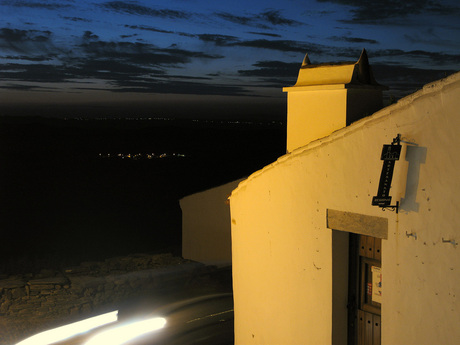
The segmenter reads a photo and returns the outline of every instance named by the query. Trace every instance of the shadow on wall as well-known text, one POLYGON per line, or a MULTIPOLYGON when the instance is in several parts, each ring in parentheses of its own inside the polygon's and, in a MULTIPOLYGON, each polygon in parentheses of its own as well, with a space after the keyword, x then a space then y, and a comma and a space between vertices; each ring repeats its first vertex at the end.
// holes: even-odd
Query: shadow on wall
POLYGON ((409 163, 407 174, 405 197, 401 199, 401 209, 408 211, 419 212, 419 205, 416 201, 417 191, 419 182, 420 172, 420 165, 425 163, 426 159, 427 152, 427 148, 425 147, 414 146, 408 145, 405 158, 409 163))

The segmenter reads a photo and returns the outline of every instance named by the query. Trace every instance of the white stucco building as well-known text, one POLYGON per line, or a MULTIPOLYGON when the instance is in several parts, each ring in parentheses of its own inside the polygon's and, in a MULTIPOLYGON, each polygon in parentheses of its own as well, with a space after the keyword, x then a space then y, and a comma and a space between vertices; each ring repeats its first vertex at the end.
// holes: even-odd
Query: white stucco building
POLYGON ((378 111, 382 88, 373 79, 365 54, 356 64, 311 65, 307 58, 302 66, 297 84, 284 90, 288 93, 288 115, 287 154, 240 183, 230 198, 236 344, 405 344, 458 344, 460 337, 460 205, 457 201, 460 191, 460 72, 433 83, 392 105, 378 111), (390 193, 393 205, 399 202, 398 212, 372 205, 372 198, 377 195, 382 169, 381 151, 384 144, 391 144, 400 134, 401 158, 395 162, 390 193))
POLYGON ((231 231, 230 212, 228 198, 232 191, 243 179, 239 179, 214 188, 192 194, 180 199, 180 205, 182 212, 182 258, 213 265, 231 265, 231 231))

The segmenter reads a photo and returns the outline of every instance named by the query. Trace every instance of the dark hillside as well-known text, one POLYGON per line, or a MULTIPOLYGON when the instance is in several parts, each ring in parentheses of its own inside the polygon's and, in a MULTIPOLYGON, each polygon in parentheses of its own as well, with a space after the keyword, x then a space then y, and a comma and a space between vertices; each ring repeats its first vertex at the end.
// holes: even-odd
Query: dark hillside
POLYGON ((178 201, 181 197, 246 176, 270 163, 285 152, 285 126, 279 123, 212 123, 204 121, 178 120, 68 120, 37 118, 14 118, 2 117, 0 121, 1 196, 0 201, 1 259, 6 266, 23 266, 80 261, 139 252, 162 251, 180 247, 181 215, 178 201))

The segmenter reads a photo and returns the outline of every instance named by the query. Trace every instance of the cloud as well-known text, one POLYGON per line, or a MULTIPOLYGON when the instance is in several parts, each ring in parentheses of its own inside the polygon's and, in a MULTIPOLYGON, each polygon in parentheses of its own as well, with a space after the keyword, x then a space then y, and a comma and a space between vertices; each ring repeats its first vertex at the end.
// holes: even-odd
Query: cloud
POLYGON ((159 69, 144 67, 122 61, 110 60, 111 59, 97 60, 81 59, 81 61, 74 61, 72 66, 67 67, 68 74, 74 77, 72 79, 81 78, 97 78, 103 80, 121 80, 133 78, 144 75, 162 75, 166 73, 159 69))
POLYGON ((197 37, 204 42, 211 42, 218 46, 231 47, 244 47, 266 49, 287 52, 305 53, 307 51, 319 53, 324 51, 320 47, 320 45, 316 45, 297 41, 287 40, 269 40, 265 39, 247 40, 241 40, 235 36, 211 34, 202 34, 197 37))
POLYGON ((146 66, 158 65, 165 66, 175 66, 188 63, 194 58, 205 59, 220 59, 224 56, 213 54, 213 55, 202 52, 193 51, 176 48, 159 48, 152 45, 144 43, 95 41, 96 42, 84 42, 81 46, 88 58, 93 60, 97 59, 122 61, 131 64, 142 64, 146 66))
POLYGON ((214 14, 221 19, 234 23, 247 26, 256 27, 264 29, 268 29, 273 26, 296 26, 303 25, 303 23, 283 17, 281 14, 281 11, 275 10, 269 10, 259 14, 248 16, 241 16, 235 15, 231 13, 225 12, 218 12, 214 14))
POLYGON ((199 39, 205 42, 213 43, 218 46, 229 47, 243 47, 265 49, 286 52, 300 53, 305 54, 306 52, 313 53, 320 55, 325 53, 329 50, 333 51, 336 48, 329 47, 322 45, 299 41, 287 40, 270 40, 266 39, 242 40, 235 36, 214 34, 200 34, 202 35, 197 35, 199 39))
POLYGON ((56 82, 60 83, 66 81, 73 76, 66 72, 66 68, 62 66, 58 66, 49 64, 3 64, 2 67, 2 78, 8 80, 14 80, 32 82, 56 82))
POLYGON ((126 92, 149 93, 183 94, 210 95, 245 96, 249 96, 248 91, 243 87, 232 85, 223 85, 215 82, 209 83, 171 80, 151 79, 143 78, 145 79, 116 81, 116 88, 112 91, 117 92, 126 92))
POLYGON ((177 32, 167 30, 159 29, 150 26, 144 25, 125 25, 125 29, 126 28, 137 30, 143 30, 147 31, 158 32, 164 34, 174 34, 177 32))
POLYGON ((390 87, 388 93, 398 98, 406 96, 418 90, 428 83, 441 79, 451 74, 456 72, 455 70, 445 69, 434 70, 432 69, 410 67, 405 65, 376 64, 372 66, 373 73, 376 79, 379 83, 390 87))
POLYGON ((403 36, 406 40, 412 44, 427 44, 433 46, 440 46, 445 50, 450 47, 454 50, 459 50, 460 44, 453 36, 451 40, 439 34, 436 34, 434 28, 427 28, 416 33, 412 34, 406 34, 403 36))
POLYGON ((7 51, 24 55, 30 54, 31 56, 44 54, 47 55, 54 54, 51 39, 52 34, 50 31, 30 30, 24 30, 5 28, 0 28, 0 49, 7 51))
POLYGON ((134 1, 110 1, 101 4, 100 6, 108 10, 112 10, 117 12, 129 14, 134 15, 138 15, 154 17, 158 17, 172 19, 186 19, 190 18, 191 14, 187 12, 167 9, 163 9, 159 10, 148 7, 141 5, 134 1))
POLYGON ((144 25, 125 25, 126 29, 127 28, 138 30, 142 30, 156 32, 163 33, 172 34, 176 33, 174 31, 170 31, 156 28, 144 25))
POLYGON ((31 91, 37 89, 37 86, 20 84, 8 84, 4 86, 1 86, 0 84, 0 89, 7 89, 23 91, 31 91))
POLYGON ((83 22, 90 23, 91 21, 91 20, 83 18, 78 17, 62 16, 63 19, 69 20, 75 22, 83 22))
POLYGON ((437 52, 423 51, 421 50, 405 51, 397 49, 387 49, 383 50, 371 50, 371 56, 377 58, 400 58, 402 64, 407 61, 411 63, 411 65, 417 65, 417 63, 422 62, 426 65, 431 66, 435 68, 442 66, 457 65, 460 60, 460 54, 452 54, 437 52))
POLYGON ((255 19, 254 17, 237 16, 226 12, 218 12, 220 13, 215 13, 215 15, 224 20, 229 21, 236 24, 252 26, 256 26, 256 23, 254 23, 255 19))
POLYGON ((259 18, 265 20, 273 25, 274 25, 297 26, 303 24, 297 21, 288 19, 281 16, 280 11, 276 10, 270 10, 265 12, 264 12, 259 15, 259 18))
POLYGON ((131 38, 138 36, 138 34, 133 34, 131 35, 120 35, 120 38, 124 39, 131 38))
POLYGON ((231 45, 239 46, 275 50, 286 52, 293 52, 304 53, 308 51, 317 53, 321 53, 324 51, 317 45, 288 40, 271 40, 260 39, 256 40, 249 40, 236 43, 231 45))
POLYGON ((354 17, 350 20, 342 20, 342 22, 353 23, 375 23, 376 20, 382 20, 399 17, 406 17, 412 15, 417 15, 423 13, 442 15, 451 15, 455 13, 460 13, 460 7, 456 6, 447 5, 438 0, 408 0, 404 1, 394 0, 377 0, 373 1, 353 0, 316 0, 319 2, 325 2, 354 7, 350 11, 354 17))
POLYGON ((179 32, 161 29, 145 25, 125 25, 125 27, 130 29, 137 30, 141 30, 155 32, 167 34, 173 34, 186 37, 196 37, 196 35, 184 32, 179 32))
POLYGON ((99 36, 94 34, 90 31, 89 32, 88 30, 84 32, 83 36, 83 40, 87 41, 90 40, 98 40, 99 38, 99 36))
POLYGON ((373 39, 360 38, 354 37, 348 37, 344 36, 340 37, 336 36, 332 36, 328 39, 339 42, 343 41, 351 43, 359 43, 372 44, 376 44, 379 42, 373 39))
POLYGON ((259 87, 280 89, 285 86, 294 84, 296 80, 301 63, 297 62, 292 63, 270 60, 259 61, 252 65, 255 69, 238 70, 239 75, 245 77, 255 77, 261 80, 257 85, 259 87))
POLYGON ((5 5, 15 7, 23 7, 41 9, 56 10, 64 8, 68 8, 73 7, 72 5, 68 4, 63 4, 61 3, 66 1, 33 1, 11 0, 3 0, 1 5, 5 5))
MULTIPOLYGON (((181 49, 174 45, 167 48, 160 48, 152 44, 142 43, 104 41, 92 32, 88 30, 83 33, 79 44, 73 46, 73 53, 63 54, 48 64, 40 63, 50 59, 48 55, 21 55, 23 60, 36 63, 11 63, 2 65, 2 77, 7 81, 46 83, 54 82, 59 84, 81 81, 87 83, 89 79, 96 79, 108 84, 107 91, 118 92, 126 91, 172 93, 240 94, 244 94, 242 88, 228 86, 200 85, 210 77, 197 77, 170 75, 165 71, 169 67, 180 67, 191 62, 196 59, 220 59, 224 56, 204 52, 181 49), (186 91, 187 86, 194 89, 186 91)), ((0 42, 17 42, 24 44, 36 40, 41 41, 39 32, 5 29, 0 31, 0 42)), ((18 85, 10 83, 2 88, 14 88, 18 89, 18 85)), ((30 90, 38 90, 38 85, 30 90)))
POLYGON ((284 62, 280 61, 274 61, 269 60, 265 61, 259 61, 251 66, 257 67, 255 69, 239 70, 238 73, 243 76, 269 77, 270 78, 276 77, 287 78, 292 79, 292 76, 296 77, 300 68, 301 64, 299 62, 291 63, 284 62))
POLYGON ((6 64, 2 66, 3 81, 7 81, 0 88, 4 89, 38 91, 46 90, 50 88, 41 83, 55 83, 56 88, 62 88, 62 85, 78 82, 79 79, 88 84, 88 79, 95 79, 105 82, 107 87, 93 87, 89 88, 72 86, 72 90, 99 90, 118 93, 130 92, 143 93, 178 94, 232 95, 246 96, 250 93, 243 87, 235 85, 223 85, 213 80, 209 77, 194 76, 168 75, 163 69, 157 69, 111 60, 94 60, 83 59, 79 60, 69 60, 67 64, 58 65, 44 64, 6 64), (38 84, 32 85, 26 85, 22 82, 33 82, 38 84))
POLYGON ((201 34, 197 37, 201 40, 205 42, 211 42, 218 46, 230 46, 240 41, 237 37, 228 35, 212 34, 201 34))
POLYGON ((9 55, 1 57, 1 58, 10 60, 29 61, 39 62, 50 61, 56 55, 49 55, 45 56, 41 55, 35 56, 30 56, 26 55, 20 56, 7 56, 9 55))
POLYGON ((30 41, 35 42, 42 42, 50 40, 51 32, 49 31, 27 30, 10 29, 8 28, 2 28, 0 31, 0 39, 10 43, 30 41))
POLYGON ((278 38, 282 36, 281 35, 272 33, 256 32, 249 32, 250 34, 259 35, 263 36, 274 37, 278 38))

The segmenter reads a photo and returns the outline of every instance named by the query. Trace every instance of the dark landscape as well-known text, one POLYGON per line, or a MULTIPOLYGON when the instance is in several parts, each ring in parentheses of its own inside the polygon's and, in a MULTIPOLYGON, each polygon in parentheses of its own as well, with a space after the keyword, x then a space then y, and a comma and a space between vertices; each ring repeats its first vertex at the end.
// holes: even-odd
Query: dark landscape
POLYGON ((0 121, 0 166, 1 186, 0 225, 2 236, 0 247, 1 271, 6 274, 37 271, 43 268, 56 268, 81 262, 134 253, 169 252, 180 256, 181 234, 181 211, 179 205, 180 198, 248 175, 275 160, 285 152, 285 125, 284 121, 260 120, 251 121, 159 118, 146 116, 131 118, 106 117, 92 118, 75 117, 49 118, 38 116, 1 116, 0 121))

